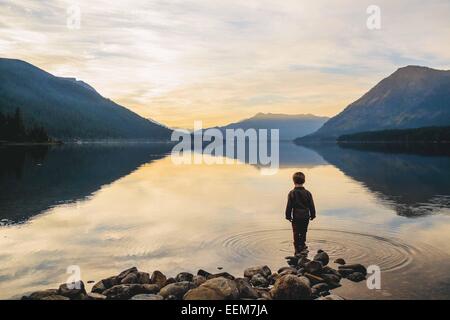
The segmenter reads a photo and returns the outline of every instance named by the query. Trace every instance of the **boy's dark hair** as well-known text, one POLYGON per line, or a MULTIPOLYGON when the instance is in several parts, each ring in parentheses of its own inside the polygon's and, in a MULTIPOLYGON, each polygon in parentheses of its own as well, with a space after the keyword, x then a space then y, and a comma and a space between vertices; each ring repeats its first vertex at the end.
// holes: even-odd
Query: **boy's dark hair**
POLYGON ((296 184, 304 184, 305 182, 305 177, 304 173, 300 172, 296 172, 295 174, 294 172, 293 178, 293 182, 296 184))

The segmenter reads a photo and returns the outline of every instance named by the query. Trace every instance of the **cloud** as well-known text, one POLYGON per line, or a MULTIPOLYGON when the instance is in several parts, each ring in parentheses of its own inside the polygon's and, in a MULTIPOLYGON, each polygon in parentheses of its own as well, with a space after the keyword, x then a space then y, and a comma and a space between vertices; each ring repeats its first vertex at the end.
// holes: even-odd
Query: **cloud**
POLYGON ((273 0, 228 1, 208 0, 176 0, 152 1, 136 0, 112 3, 104 0, 90 1, 85 0, 73 1, 51 0, 37 2, 28 0, 2 1, 0 8, 1 19, 0 55, 26 60, 57 75, 77 77, 92 85, 102 94, 123 104, 143 115, 174 126, 191 126, 193 119, 203 119, 207 125, 223 124, 260 112, 335 114, 397 68, 409 64, 421 64, 439 68, 449 68, 450 54, 450 27, 450 3, 444 0, 424 1, 411 0, 376 1, 381 10, 381 30, 368 30, 366 26, 367 8, 373 2, 364 0, 322 1, 316 2, 287 0, 282 2, 273 0), (66 27, 67 8, 77 2, 81 9, 81 30, 71 30, 66 27))

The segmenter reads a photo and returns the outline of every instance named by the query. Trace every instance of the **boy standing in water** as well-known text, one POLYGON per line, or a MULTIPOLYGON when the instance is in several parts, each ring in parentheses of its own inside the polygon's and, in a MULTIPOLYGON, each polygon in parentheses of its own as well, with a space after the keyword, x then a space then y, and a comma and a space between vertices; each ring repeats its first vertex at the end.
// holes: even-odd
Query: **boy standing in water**
POLYGON ((309 220, 314 220, 316 216, 316 212, 312 194, 304 188, 305 176, 302 172, 296 172, 293 176, 293 181, 295 186, 294 189, 289 192, 285 215, 287 220, 289 220, 292 224, 294 242, 295 254, 299 254, 307 248, 306 243, 306 237, 309 220))

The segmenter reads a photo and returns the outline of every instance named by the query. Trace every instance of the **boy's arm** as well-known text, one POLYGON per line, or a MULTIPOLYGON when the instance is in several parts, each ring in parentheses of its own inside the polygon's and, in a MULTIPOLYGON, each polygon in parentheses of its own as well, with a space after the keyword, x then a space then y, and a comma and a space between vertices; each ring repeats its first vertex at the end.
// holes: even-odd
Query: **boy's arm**
POLYGON ((315 219, 316 215, 316 211, 314 202, 313 197, 311 193, 309 193, 309 204, 310 214, 310 218, 311 220, 315 219))
POLYGON ((291 194, 289 192, 288 197, 287 204, 285 214, 286 219, 290 221, 292 220, 292 213, 293 207, 291 198, 291 194))

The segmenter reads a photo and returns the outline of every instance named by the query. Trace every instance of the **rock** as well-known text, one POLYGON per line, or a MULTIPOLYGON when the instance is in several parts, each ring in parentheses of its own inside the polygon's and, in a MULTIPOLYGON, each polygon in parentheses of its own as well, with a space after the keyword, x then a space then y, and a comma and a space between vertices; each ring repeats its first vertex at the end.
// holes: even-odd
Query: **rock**
POLYGON ((164 300, 164 298, 162 296, 154 294, 139 294, 132 297, 131 300, 154 300, 152 301, 160 300, 164 300))
POLYGON ((231 280, 223 277, 219 277, 208 280, 203 284, 199 287, 188 291, 184 296, 183 300, 234 300, 239 298, 239 291, 236 284, 234 280, 231 280))
POLYGON ((322 269, 322 265, 320 262, 316 261, 308 261, 304 266, 305 271, 311 274, 316 274, 320 273, 321 269, 322 269))
POLYGON ((227 272, 221 272, 223 273, 213 274, 209 275, 207 278, 207 280, 209 280, 211 279, 223 277, 228 279, 230 280, 234 280, 235 278, 235 277, 227 272))
POLYGON ((322 274, 333 274, 339 277, 339 278, 343 278, 342 277, 338 271, 328 266, 326 266, 322 268, 322 274))
POLYGON ((105 295, 97 293, 91 292, 92 293, 87 293, 86 298, 88 300, 105 300, 108 298, 105 295))
POLYGON ((355 272, 347 276, 347 279, 354 282, 358 282, 362 281, 366 279, 365 275, 360 272, 355 272))
POLYGON ((176 280, 172 277, 171 277, 167 279, 163 287, 167 286, 168 285, 174 283, 176 283, 176 280))
POLYGON ((345 265, 346 263, 344 259, 340 258, 337 259, 333 262, 340 265, 345 265))
POLYGON ((161 288, 159 285, 155 284, 142 284, 141 286, 140 284, 139 291, 140 293, 151 294, 155 294, 159 292, 161 288))
POLYGON ((340 268, 339 267, 338 272, 341 276, 345 278, 354 272, 352 269, 348 269, 340 268))
POLYGON ((132 267, 132 268, 127 269, 121 272, 117 277, 118 281, 119 279, 118 283, 120 283, 122 280, 123 279, 131 273, 137 273, 138 271, 139 270, 135 267, 132 267))
POLYGON ((304 276, 300 276, 299 279, 305 283, 308 287, 311 287, 311 283, 310 279, 304 276))
POLYGON ((286 269, 288 270, 285 270, 278 275, 282 276, 290 274, 293 275, 297 275, 298 273, 298 271, 296 270, 292 270, 286 269))
POLYGON ((329 262, 329 257, 327 253, 323 251, 320 251, 322 252, 318 252, 314 257, 313 260, 316 261, 320 262, 323 265, 321 266, 326 266, 329 262))
POLYGON ((268 287, 269 285, 269 281, 262 275, 258 273, 254 275, 253 275, 250 281, 251 284, 255 287, 268 287))
POLYGON ((85 287, 83 281, 78 281, 73 283, 67 284, 61 284, 58 290, 58 295, 64 296, 70 298, 68 299, 77 300, 83 299, 84 295, 86 295, 86 292, 85 287))
POLYGON ((108 289, 118 284, 120 284, 120 281, 117 276, 113 276, 102 280, 98 282, 92 287, 91 292, 97 293, 101 293, 107 289, 108 289))
POLYGON ((165 300, 177 300, 177 297, 173 295, 169 295, 165 300))
POLYGON ((304 257, 299 258, 297 262, 297 267, 304 268, 307 263, 311 261, 312 260, 310 260, 306 257, 302 256, 304 257))
POLYGON ((322 274, 321 277, 328 285, 329 289, 333 289, 337 288, 341 286, 340 282, 341 278, 339 275, 331 274, 322 274))
POLYGON ((339 276, 332 274, 322 274, 321 277, 326 283, 330 284, 335 283, 339 283, 341 279, 339 276))
POLYGON ((237 287, 239 292, 239 296, 240 298, 249 299, 258 299, 259 295, 257 291, 251 286, 247 278, 237 278, 235 281, 237 287))
POLYGON ((292 275, 288 275, 281 277, 276 281, 274 286, 271 291, 271 296, 276 300, 307 300, 311 299, 311 290, 309 286, 303 281, 299 277, 292 275))
POLYGON ((51 295, 49 296, 43 297, 43 298, 39 300, 70 300, 70 298, 60 295, 51 295))
POLYGON ((288 265, 293 266, 297 266, 299 259, 299 257, 295 256, 289 256, 284 258, 287 260, 288 265))
POLYGON ((291 270, 295 272, 296 273, 297 273, 297 269, 293 268, 295 267, 286 266, 281 268, 277 271, 278 273, 279 274, 280 274, 284 272, 286 270, 291 270))
POLYGON ((120 284, 108 289, 103 292, 103 295, 107 296, 107 299, 112 300, 125 300, 129 299, 133 296, 139 294, 153 294, 158 293, 160 287, 155 284, 120 284))
POLYGON ((195 288, 195 284, 191 282, 184 281, 182 282, 177 282, 167 285, 160 290, 159 295, 163 296, 166 300, 169 296, 173 296, 177 299, 182 299, 185 294, 190 290, 195 288))
POLYGON ((254 275, 259 274, 266 278, 271 275, 272 272, 268 266, 256 266, 258 267, 247 268, 244 272, 244 277, 251 279, 254 275))
POLYGON ((206 278, 212 274, 202 269, 199 269, 197 273, 197 275, 202 276, 206 278))
POLYGON ((23 295, 22 300, 42 300, 40 299, 50 296, 59 294, 58 293, 58 289, 46 289, 48 290, 43 290, 34 292, 27 296, 24 296, 23 295))
POLYGON ((329 289, 329 288, 328 284, 324 283, 320 283, 318 284, 317 284, 311 287, 312 290, 318 292, 316 293, 320 293, 324 291, 328 291, 329 289))
POLYGON ((197 287, 204 283, 207 279, 203 276, 197 275, 193 277, 193 282, 195 285, 197 287))
POLYGON ((150 283, 156 284, 160 286, 161 288, 165 286, 166 284, 167 279, 165 275, 161 272, 157 270, 153 272, 150 279, 150 283))
POLYGON ((330 294, 330 295, 323 297, 321 297, 315 300, 346 300, 340 296, 334 294, 330 294))
POLYGON ((107 298, 107 299, 118 300, 126 300, 139 293, 137 289, 138 284, 120 284, 112 287, 102 292, 107 298))
MULTIPOLYGON (((143 284, 150 284, 151 282, 149 273, 145 272, 138 272, 137 275, 138 283, 143 284)), ((160 287, 162 287, 161 285, 160 287)))
POLYGON ((175 279, 178 282, 192 282, 193 280, 193 274, 186 272, 182 272, 177 275, 175 279))
POLYGON ((258 300, 272 300, 272 298, 270 290, 266 288, 255 288, 259 296, 258 300))
POLYGON ((139 283, 138 279, 138 275, 135 273, 129 273, 122 279, 120 283, 123 284, 135 284, 139 283))
POLYGON ((328 291, 323 291, 318 294, 322 297, 329 296, 330 294, 330 292, 328 291))
POLYGON ((326 281, 322 278, 316 275, 315 275, 305 272, 304 275, 306 277, 309 279, 312 286, 317 284, 325 282, 326 281))
POLYGON ((273 273, 267 278, 269 282, 269 285, 273 285, 275 282, 280 276, 278 273, 273 273))
POLYGON ((354 271, 352 272, 358 272, 363 274, 364 276, 367 275, 367 271, 365 267, 363 265, 359 264, 353 264, 349 265, 348 264, 337 267, 339 270, 344 269, 350 269, 354 271))

